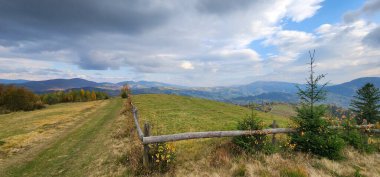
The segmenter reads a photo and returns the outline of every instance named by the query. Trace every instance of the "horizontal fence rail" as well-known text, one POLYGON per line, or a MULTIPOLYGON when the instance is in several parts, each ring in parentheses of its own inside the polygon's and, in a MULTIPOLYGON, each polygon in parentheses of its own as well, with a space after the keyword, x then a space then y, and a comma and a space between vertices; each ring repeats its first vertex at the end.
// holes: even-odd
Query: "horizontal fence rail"
POLYGON ((253 130, 241 131, 218 131, 198 132, 182 133, 169 135, 151 136, 147 137, 143 137, 143 144, 147 144, 163 142, 175 141, 193 139, 207 138, 226 137, 242 136, 246 135, 265 134, 289 133, 294 132, 295 132, 295 130, 290 128, 276 128, 274 129, 253 130))
MULTIPOLYGON (((253 135, 264 134, 268 134, 291 133, 296 132, 296 130, 291 128, 275 128, 259 130, 246 130, 224 131, 218 131, 196 132, 180 133, 176 134, 166 135, 152 136, 144 134, 141 129, 138 120, 138 110, 132 103, 132 108, 133 116, 135 124, 139 138, 144 145, 148 144, 175 141, 186 140, 190 139, 211 138, 229 137, 242 136, 253 135)), ((380 133, 380 129, 369 129, 374 127, 374 125, 371 124, 367 125, 356 125, 355 127, 359 129, 367 129, 364 131, 371 133, 380 133)), ((339 126, 331 126, 328 128, 337 129, 342 129, 345 127, 339 126)), ((144 127, 144 129, 147 128, 149 129, 149 126, 148 127, 144 127)), ((274 122, 272 126, 276 123, 274 122)), ((146 124, 144 126, 148 125, 150 124, 146 124)))

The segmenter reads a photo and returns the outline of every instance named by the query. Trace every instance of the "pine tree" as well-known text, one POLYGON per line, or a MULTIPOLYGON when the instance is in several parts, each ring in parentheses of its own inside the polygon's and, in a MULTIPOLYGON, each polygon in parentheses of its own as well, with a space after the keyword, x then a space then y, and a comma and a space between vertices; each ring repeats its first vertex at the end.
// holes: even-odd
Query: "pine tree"
POLYGON ((298 93, 301 103, 300 107, 296 109, 297 113, 296 117, 292 118, 297 125, 297 132, 292 134, 291 135, 291 143, 296 145, 295 150, 311 153, 322 156, 327 157, 331 159, 336 159, 341 157, 341 153, 344 146, 344 141, 333 131, 328 128, 329 124, 323 117, 326 112, 326 108, 322 105, 317 105, 317 103, 325 99, 326 91, 325 93, 324 88, 328 83, 321 84, 323 85, 318 84, 325 76, 324 74, 315 76, 314 69, 315 67, 314 50, 313 55, 309 50, 310 60, 310 66, 309 77, 305 80, 307 81, 305 89, 298 87, 298 93))
POLYGON ((356 94, 351 102, 351 109, 355 114, 356 112, 356 116, 358 123, 363 123, 364 118, 365 119, 370 123, 375 123, 379 121, 380 121, 380 93, 379 88, 376 88, 372 83, 368 83, 363 86, 363 87, 356 91, 356 94))

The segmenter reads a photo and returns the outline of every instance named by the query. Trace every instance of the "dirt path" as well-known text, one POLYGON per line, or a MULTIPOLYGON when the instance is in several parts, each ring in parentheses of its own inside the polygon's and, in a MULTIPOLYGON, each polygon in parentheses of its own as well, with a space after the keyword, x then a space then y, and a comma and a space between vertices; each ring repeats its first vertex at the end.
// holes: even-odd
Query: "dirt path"
POLYGON ((30 161, 18 164, 17 166, 13 166, 7 169, 5 173, 6 176, 87 176, 91 174, 91 170, 92 163, 96 163, 99 157, 104 156, 101 154, 108 153, 106 141, 110 138, 112 130, 112 123, 119 115, 120 110, 122 107, 122 99, 112 99, 109 104, 90 114, 88 121, 65 136, 50 145, 50 147, 38 154, 35 158, 30 161))

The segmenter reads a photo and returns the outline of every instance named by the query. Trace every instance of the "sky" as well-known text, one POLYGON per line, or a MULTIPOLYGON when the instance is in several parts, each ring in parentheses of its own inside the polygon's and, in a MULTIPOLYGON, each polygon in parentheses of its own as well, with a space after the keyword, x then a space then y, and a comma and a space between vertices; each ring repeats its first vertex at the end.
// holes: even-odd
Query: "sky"
POLYGON ((155 81, 188 86, 223 86, 245 84, 257 81, 281 81, 303 83, 307 74, 308 50, 315 50, 316 68, 317 74, 327 74, 326 79, 332 83, 342 83, 361 77, 380 76, 380 0, 223 0, 86 0, 0 0, 0 79, 11 79, 43 80, 61 78, 81 78, 99 82, 117 82, 129 80, 140 80, 155 81))

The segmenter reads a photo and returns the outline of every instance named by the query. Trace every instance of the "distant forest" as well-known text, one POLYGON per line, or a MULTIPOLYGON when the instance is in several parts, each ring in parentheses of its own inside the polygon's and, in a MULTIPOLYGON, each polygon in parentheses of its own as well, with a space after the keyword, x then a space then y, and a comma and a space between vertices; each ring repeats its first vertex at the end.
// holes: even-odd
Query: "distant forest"
POLYGON ((80 102, 100 100, 108 99, 110 97, 106 93, 98 91, 92 91, 80 89, 80 90, 57 91, 57 92, 42 94, 38 95, 29 90, 25 88, 12 85, 0 85, 0 114, 8 113, 16 111, 29 111, 44 108, 46 103, 50 105, 54 104, 68 102, 80 102))

